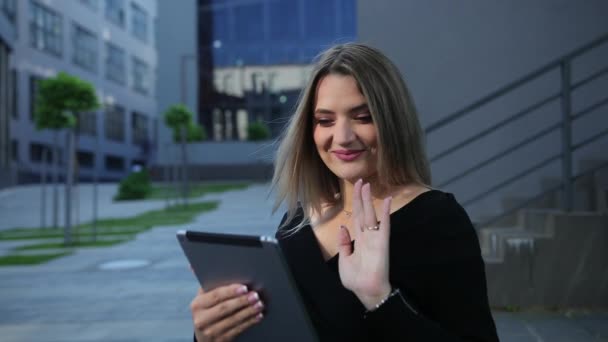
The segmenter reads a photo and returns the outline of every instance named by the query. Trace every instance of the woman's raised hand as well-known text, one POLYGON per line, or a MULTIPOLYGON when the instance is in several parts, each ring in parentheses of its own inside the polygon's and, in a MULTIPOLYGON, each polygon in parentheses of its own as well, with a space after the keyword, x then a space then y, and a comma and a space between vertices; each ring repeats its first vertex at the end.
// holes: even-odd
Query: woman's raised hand
POLYGON ((195 335, 198 342, 217 342, 230 341, 247 329, 260 321, 263 317, 262 311, 263 305, 257 293, 252 291, 248 291, 246 286, 238 284, 234 284, 216 288, 216 289, 206 292, 200 288, 196 296, 192 301, 190 306, 192 314, 195 331, 195 335))
POLYGON ((389 281, 389 247, 391 198, 386 198, 383 202, 382 212, 378 221, 372 199, 370 185, 359 180, 355 184, 353 193, 352 210, 352 220, 354 235, 354 251, 351 245, 351 239, 348 229, 341 226, 339 240, 339 272, 343 286, 354 292, 359 299, 367 309, 371 309, 390 294, 391 288, 389 281))

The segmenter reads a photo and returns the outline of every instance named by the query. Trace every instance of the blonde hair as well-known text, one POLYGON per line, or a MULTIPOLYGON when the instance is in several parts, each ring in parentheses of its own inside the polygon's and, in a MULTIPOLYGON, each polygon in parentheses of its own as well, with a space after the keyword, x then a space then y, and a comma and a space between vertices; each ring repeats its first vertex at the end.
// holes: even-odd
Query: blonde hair
POLYGON ((302 91, 295 111, 281 137, 276 157, 272 185, 277 194, 274 211, 285 201, 289 212, 284 224, 291 222, 295 217, 299 206, 303 208, 304 217, 294 230, 301 228, 310 221, 310 212, 320 213, 324 205, 334 206, 342 202, 336 194, 340 192, 339 180, 325 165, 318 154, 313 139, 313 114, 315 103, 315 95, 319 81, 328 74, 351 76, 356 80, 360 91, 365 98, 378 134, 378 158, 377 169, 378 179, 387 186, 403 185, 412 182, 427 186, 431 185, 431 176, 423 142, 423 134, 411 96, 396 66, 378 50, 363 44, 355 43, 335 45, 319 56, 306 86, 302 91))

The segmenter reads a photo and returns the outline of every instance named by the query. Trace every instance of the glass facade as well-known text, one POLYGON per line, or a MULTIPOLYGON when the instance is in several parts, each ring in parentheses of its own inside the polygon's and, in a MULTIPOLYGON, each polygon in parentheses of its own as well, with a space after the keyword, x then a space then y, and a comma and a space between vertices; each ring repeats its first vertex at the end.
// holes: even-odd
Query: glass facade
POLYGON ((241 64, 252 65, 265 65, 307 63, 324 48, 334 43, 356 40, 356 0, 267 0, 263 1, 213 0, 199 2, 201 9, 211 16, 213 24, 207 28, 212 37, 206 46, 199 47, 213 51, 214 66, 225 66, 241 64))
POLYGON ((132 17, 131 28, 132 34, 137 38, 146 43, 148 39, 148 15, 146 11, 135 3, 131 3, 131 19, 132 17))
POLYGON ((126 27, 125 26, 125 0, 105 0, 105 16, 107 20, 113 23, 122 28, 126 27))
POLYGON ((98 8, 98 0, 79 0, 81 3, 90 8, 94 10, 97 10, 98 8))
POLYGON ((198 13, 199 97, 199 118, 212 140, 247 140, 247 128, 251 123, 260 121, 268 126, 272 136, 277 136, 282 130, 296 102, 301 89, 307 80, 312 59, 326 48, 337 43, 356 40, 356 0, 198 0, 198 13))
POLYGON ((62 57, 63 45, 63 36, 62 19, 60 15, 54 11, 34 1, 30 1, 30 41, 32 47, 58 57, 62 57))
POLYGON ((73 24, 73 63, 87 70, 94 72, 97 70, 97 65, 98 47, 96 35, 90 32, 77 24, 73 24))
POLYGON ((16 20, 17 8, 17 0, 0 0, 0 12, 6 16, 9 20, 11 22, 14 24, 16 20))
POLYGON ((132 139, 132 143, 136 145, 145 145, 148 141, 148 117, 142 113, 133 112, 131 119, 132 139))
POLYGON ((105 138, 112 141, 119 142, 125 142, 125 111, 123 107, 118 105, 108 105, 105 112, 104 119, 105 138))
POLYGON ((34 75, 30 75, 29 80, 29 85, 30 113, 30 120, 34 120, 36 109, 36 100, 38 92, 38 81, 42 79, 41 77, 34 75))
POLYGON ((125 50, 111 43, 107 42, 106 45, 106 60, 105 64, 106 68, 106 78, 120 84, 126 84, 126 54, 125 50))
POLYGON ((133 89, 137 92, 145 95, 149 94, 151 87, 150 73, 149 66, 143 61, 137 57, 132 57, 133 89))
POLYGON ((83 135, 97 136, 97 112, 86 112, 78 114, 77 129, 78 134, 83 135))

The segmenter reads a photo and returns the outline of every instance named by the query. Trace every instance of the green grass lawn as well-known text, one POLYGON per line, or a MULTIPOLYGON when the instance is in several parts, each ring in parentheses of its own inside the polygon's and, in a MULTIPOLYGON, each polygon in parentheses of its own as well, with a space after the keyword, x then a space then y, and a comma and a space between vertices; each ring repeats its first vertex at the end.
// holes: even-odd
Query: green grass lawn
POLYGON ((132 240, 132 235, 128 238, 117 239, 107 240, 98 240, 94 241, 90 240, 81 240, 73 242, 73 244, 69 246, 65 246, 63 242, 48 242, 28 245, 19 247, 14 250, 23 251, 30 250, 53 249, 72 248, 81 247, 105 247, 114 245, 128 241, 132 240))
POLYGON ((174 226, 188 223, 193 221, 195 217, 202 213, 214 210, 219 206, 219 201, 205 201, 207 202, 191 203, 186 206, 182 205, 169 207, 164 209, 150 211, 128 218, 101 219, 97 223, 97 235, 105 238, 92 242, 93 228, 91 222, 74 227, 73 234, 74 245, 65 246, 62 241, 55 240, 64 236, 63 230, 59 228, 48 228, 44 229, 36 228, 16 228, 0 232, 0 240, 24 240, 53 238, 53 241, 48 241, 22 246, 15 250, 20 251, 52 249, 65 249, 67 252, 30 255, 13 254, 0 257, 0 266, 17 265, 29 265, 42 263, 70 253, 73 248, 88 247, 100 247, 109 246, 132 239, 137 233, 147 230, 155 226, 174 226))
MULTIPOLYGON (((195 183, 197 184, 191 184, 189 188, 189 198, 193 198, 200 197, 206 194, 215 193, 219 193, 234 190, 242 190, 250 186, 250 183, 228 183, 224 184, 220 183, 214 184, 213 183, 207 184, 195 183)), ((159 185, 153 186, 151 191, 145 199, 164 199, 168 198, 172 199, 180 197, 179 190, 175 188, 181 185, 179 184, 175 185, 159 185)))
POLYGON ((40 264, 72 253, 68 250, 67 252, 53 253, 47 254, 25 255, 14 255, 0 256, 0 266, 28 265, 33 265, 40 264))
MULTIPOLYGON (((182 205, 169 207, 170 208, 149 211, 129 218, 123 218, 101 219, 97 221, 97 234, 104 236, 126 235, 130 236, 149 229, 154 226, 177 225, 184 224, 192 221, 194 217, 202 213, 214 210, 220 204, 216 201, 206 201, 208 202, 191 203, 186 206, 182 205)), ((62 238, 64 234, 63 228, 16 228, 0 232, 0 240, 20 240, 54 238, 62 238)), ((74 235, 80 237, 91 237, 93 234, 93 227, 91 223, 85 223, 74 228, 74 235)))

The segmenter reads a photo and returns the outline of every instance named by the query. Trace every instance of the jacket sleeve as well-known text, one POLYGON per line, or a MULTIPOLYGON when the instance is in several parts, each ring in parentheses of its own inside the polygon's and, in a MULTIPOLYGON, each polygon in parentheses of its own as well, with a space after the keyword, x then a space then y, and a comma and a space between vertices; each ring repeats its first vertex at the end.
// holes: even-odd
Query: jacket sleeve
MULTIPOLYGON (((372 334, 382 341, 479 341, 489 342, 498 341, 495 325, 489 307, 484 266, 476 233, 465 211, 456 201, 452 200, 440 207, 440 214, 429 218, 421 228, 425 232, 421 239, 425 249, 421 256, 425 261, 416 272, 422 279, 425 289, 424 300, 417 305, 409 299, 403 285, 407 280, 399 269, 393 269, 391 260, 391 282, 394 288, 400 288, 400 293, 391 297, 377 309, 367 314, 365 319, 372 334)), ((391 259, 399 257, 399 241, 391 241, 391 259)))

